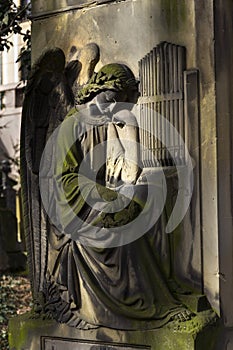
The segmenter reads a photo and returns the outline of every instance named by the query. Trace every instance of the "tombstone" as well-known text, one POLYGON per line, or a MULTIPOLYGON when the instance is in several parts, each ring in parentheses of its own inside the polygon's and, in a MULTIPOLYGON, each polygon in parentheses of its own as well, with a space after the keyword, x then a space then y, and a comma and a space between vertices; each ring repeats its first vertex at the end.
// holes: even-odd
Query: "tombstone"
MULTIPOLYGON (((12 319, 10 323, 10 349, 150 349, 154 350, 165 349, 229 349, 232 341, 231 284, 231 265, 224 254, 224 246, 228 257, 232 255, 230 220, 223 219, 223 207, 231 218, 230 210, 225 208, 224 199, 229 203, 229 160, 231 137, 221 123, 220 110, 229 127, 229 91, 224 84, 230 78, 232 52, 228 50, 223 34, 226 23, 231 23, 232 5, 228 4, 227 9, 222 9, 220 2, 184 1, 171 2, 146 0, 143 6, 140 0, 130 1, 101 1, 57 2, 52 5, 43 0, 32 2, 33 8, 32 20, 35 70, 27 92, 22 131, 22 162, 23 194, 30 273, 34 303, 32 314, 12 319), (77 131, 81 125, 93 125, 96 115, 101 116, 100 125, 113 124, 111 134, 115 142, 109 152, 120 157, 106 163, 106 170, 110 162, 122 175, 126 163, 120 156, 127 150, 130 161, 135 160, 141 170, 132 167, 135 178, 132 184, 141 190, 133 200, 137 203, 116 215, 102 214, 94 224, 102 230, 92 231, 79 229, 86 244, 76 245, 78 238, 72 234, 78 225, 75 214, 70 221, 65 206, 54 212, 51 199, 56 194, 63 204, 65 195, 74 213, 84 204, 81 199, 78 208, 72 206, 77 194, 72 186, 61 194, 54 185, 54 178, 62 180, 61 190, 77 170, 77 152, 72 147, 72 133, 61 139, 58 158, 53 159, 55 142, 46 143, 51 146, 43 157, 44 145, 69 110, 69 121, 82 111, 87 119, 70 125, 77 131), (143 221, 146 225, 155 216, 155 222, 141 239, 140 250, 137 241, 129 243, 124 269, 117 268, 110 253, 106 261, 106 246, 97 245, 94 255, 90 239, 100 234, 103 240, 106 226, 115 228, 120 222, 125 224, 146 198, 148 205, 151 192, 162 204, 161 213, 155 205, 152 215, 143 221), (146 278, 142 279, 141 271, 151 276, 150 281, 158 286, 158 300, 163 295, 170 295, 184 306, 177 319, 171 315, 172 307, 167 310, 168 319, 158 327, 149 316, 142 327, 144 317, 132 315, 135 305, 131 287, 143 294, 138 310, 143 304, 154 287, 144 288, 146 278), (117 62, 131 68, 134 76, 127 80, 127 85, 139 76, 140 97, 136 107, 126 109, 128 114, 120 108, 113 123, 114 105, 99 109, 100 98, 96 92, 104 86, 100 100, 108 104, 116 96, 108 91, 115 84, 116 91, 122 82, 121 78, 106 74, 106 65, 117 62), (134 147, 127 147, 120 137, 136 117, 140 134, 129 132, 130 137, 134 137, 134 147), (146 251, 153 252, 153 264, 146 264, 148 256, 138 263, 137 258, 146 251), (226 49, 227 65, 221 68, 221 55, 215 49, 222 46, 226 49), (114 301, 121 302, 122 293, 129 297, 131 307, 115 306, 114 301), (118 279, 118 290, 112 287, 116 271, 126 279, 118 279), (220 192, 224 182, 224 166, 227 170, 227 191, 220 192), (46 109, 34 118, 27 111, 38 111, 42 105, 46 109), (74 92, 79 103, 78 112, 74 111, 74 92), (93 65, 88 52, 91 46, 94 57, 93 65), (82 104, 86 103, 91 113, 86 114, 82 104), (226 132, 226 154, 222 142, 226 132), (39 186, 39 176, 44 185, 43 192, 39 186), (42 48, 47 48, 47 53, 41 56, 42 48), (107 267, 112 267, 108 275, 104 273, 107 267), (33 217, 32 208, 40 215, 33 217), (40 170, 41 158, 46 161, 40 170), (139 146, 141 163, 134 157, 139 155, 139 146), (221 87, 225 88, 225 97, 221 93, 221 87), (215 139, 219 131, 222 140, 215 139), (134 257, 139 270, 132 263, 134 257), (95 69, 96 75, 88 74, 95 69), (125 277, 130 268, 130 277, 125 277), (140 277, 141 288, 137 289, 140 277), (216 35, 217 41, 211 40, 216 35)), ((121 177, 111 177, 108 186, 103 186, 105 175, 102 168, 98 175, 98 192, 114 201, 114 195, 101 187, 107 187, 110 192, 121 177)), ((87 200, 93 189, 86 181, 92 172, 84 172, 81 177, 83 182, 82 198, 87 200)), ((102 164, 103 148, 88 160, 93 165, 102 164)), ((93 221, 96 212, 83 210, 79 215, 93 221)), ((129 229, 122 240, 132 237, 129 229)), ((80 152, 85 144, 84 140, 77 146, 80 152)), ((127 196, 133 188, 128 186, 127 196)), ((115 237, 108 235, 109 242, 115 237)), ((115 186, 125 185, 124 181, 115 186)))

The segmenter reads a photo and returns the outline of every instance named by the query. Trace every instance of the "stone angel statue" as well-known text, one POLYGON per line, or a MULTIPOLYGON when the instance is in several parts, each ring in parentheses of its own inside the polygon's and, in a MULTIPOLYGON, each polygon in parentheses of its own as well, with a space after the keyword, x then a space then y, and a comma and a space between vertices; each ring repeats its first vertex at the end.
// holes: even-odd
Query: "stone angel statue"
MULTIPOLYGON (((148 233, 144 231, 147 222, 154 214, 148 201, 140 191, 138 180, 141 171, 138 124, 132 110, 139 96, 138 83, 128 65, 117 63, 104 65, 97 73, 93 73, 87 84, 79 88, 75 97, 75 108, 71 109, 55 133, 51 134, 56 125, 56 115, 46 103, 46 123, 40 124, 40 114, 30 114, 34 104, 29 109, 27 103, 28 94, 25 101, 22 146, 22 161, 23 193, 30 267, 32 276, 34 296, 42 295, 44 303, 37 302, 43 312, 59 322, 81 329, 103 326, 117 329, 134 330, 152 329, 164 326, 173 319, 179 322, 190 320, 194 315, 182 302, 172 294, 158 265, 154 243, 156 230, 148 233), (39 140, 33 144, 37 125, 45 128, 43 140, 49 139, 42 157, 41 152, 45 145, 37 147, 39 140), (38 167, 39 161, 41 182, 39 189, 38 178, 38 167), (30 130, 27 123, 31 123, 30 130)), ((51 80, 52 90, 46 98, 50 99, 58 87, 56 76, 65 74, 63 69, 56 69, 51 80)), ((65 109, 68 105, 62 98, 55 108, 65 109)), ((38 100, 34 103, 39 107, 44 104, 38 100)), ((37 86, 33 85, 32 91, 37 91, 37 86)), ((72 92, 69 85, 65 88, 72 92)))

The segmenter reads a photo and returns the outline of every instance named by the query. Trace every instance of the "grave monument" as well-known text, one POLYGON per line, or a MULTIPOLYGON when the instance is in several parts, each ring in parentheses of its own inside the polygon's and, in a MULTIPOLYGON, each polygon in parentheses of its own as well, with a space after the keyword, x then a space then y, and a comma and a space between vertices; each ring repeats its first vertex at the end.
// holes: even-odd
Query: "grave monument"
MULTIPOLYGON (((216 170, 216 149, 212 143, 218 115, 213 106, 223 107, 219 101, 219 90, 213 90, 218 69, 218 57, 210 39, 218 25, 221 29, 224 12, 219 3, 219 21, 214 15, 218 5, 208 0, 203 9, 200 1, 140 1, 73 1, 57 2, 52 5, 42 0, 33 2, 32 41, 34 64, 26 90, 22 121, 21 150, 21 168, 26 238, 34 307, 31 313, 10 321, 10 349, 165 349, 201 349, 206 347, 216 349, 229 344, 232 335, 223 328, 231 325, 230 317, 222 299, 229 289, 229 284, 221 285, 218 272, 220 266, 219 249, 218 210, 222 206, 216 207, 214 199, 218 194, 217 181, 213 174, 216 170), (202 56, 203 37, 210 54, 202 56), (223 325, 217 318, 224 315, 223 325)), ((221 35, 218 31, 216 46, 220 41, 221 35)))

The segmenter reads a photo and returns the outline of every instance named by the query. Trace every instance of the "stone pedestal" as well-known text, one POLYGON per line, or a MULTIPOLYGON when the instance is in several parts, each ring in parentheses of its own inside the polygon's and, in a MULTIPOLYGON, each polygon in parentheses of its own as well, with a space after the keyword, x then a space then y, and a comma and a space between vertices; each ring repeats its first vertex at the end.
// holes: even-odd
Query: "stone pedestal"
MULTIPOLYGON (((210 325, 195 333, 194 329, 190 332, 185 333, 173 328, 172 323, 168 326, 158 329, 143 331, 131 331, 115 330, 108 328, 101 327, 87 330, 81 330, 61 324, 51 320, 33 319, 29 317, 29 313, 14 318, 10 320, 9 329, 10 350, 74 350, 132 350, 146 349, 157 350, 201 350, 205 349, 212 350, 220 349, 223 350, 227 348, 218 347, 220 336, 221 336, 222 328, 220 324, 210 325)), ((202 316, 206 317, 207 314, 201 314, 200 321, 202 316)))

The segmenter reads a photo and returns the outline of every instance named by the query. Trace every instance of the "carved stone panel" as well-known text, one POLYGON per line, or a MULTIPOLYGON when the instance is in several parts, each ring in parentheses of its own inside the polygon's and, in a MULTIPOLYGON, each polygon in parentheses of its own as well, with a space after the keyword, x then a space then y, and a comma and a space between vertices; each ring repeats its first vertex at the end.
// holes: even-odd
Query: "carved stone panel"
POLYGON ((185 142, 184 97, 184 88, 183 73, 185 69, 186 56, 184 47, 166 42, 162 42, 150 51, 145 57, 140 60, 139 65, 140 84, 141 96, 140 100, 141 112, 140 122, 141 130, 141 142, 143 146, 142 159, 144 167, 165 166, 169 166, 174 165, 174 161, 180 165, 184 164, 185 152, 183 142, 185 142))
POLYGON ((88 341, 69 339, 53 338, 43 337, 42 340, 42 350, 64 350, 62 349, 71 350, 75 350, 73 349, 82 350, 148 350, 152 348, 149 346, 143 345, 137 345, 123 344, 96 342, 92 341, 88 341))
POLYGON ((60 12, 75 9, 80 9, 85 7, 94 6, 100 5, 106 3, 114 1, 112 0, 60 0, 50 1, 42 0, 38 0, 33 2, 32 7, 32 13, 33 17, 36 17, 42 15, 56 12, 60 12))

